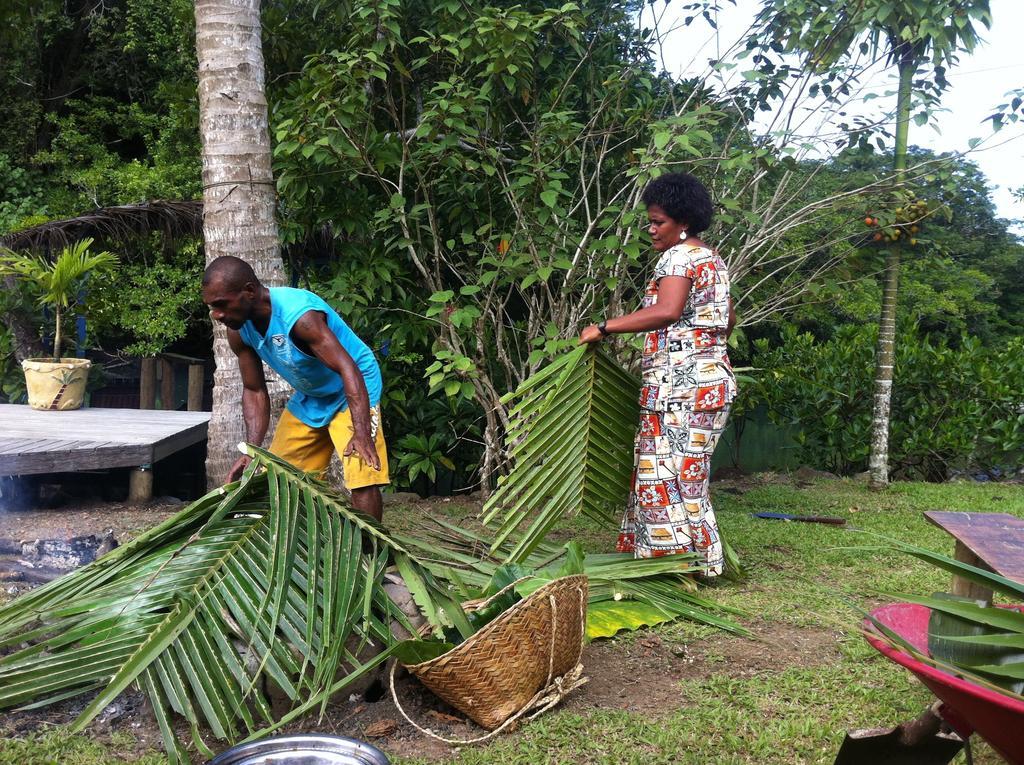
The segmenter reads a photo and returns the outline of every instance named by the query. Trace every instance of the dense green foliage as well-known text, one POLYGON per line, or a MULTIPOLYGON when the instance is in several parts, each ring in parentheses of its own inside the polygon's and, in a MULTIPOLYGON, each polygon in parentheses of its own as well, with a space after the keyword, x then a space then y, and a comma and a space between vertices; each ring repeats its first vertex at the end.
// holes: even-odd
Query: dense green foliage
MULTIPOLYGON (((895 387, 890 462, 896 477, 945 480, 951 470, 1019 463, 1024 453, 1024 412, 1021 408, 1021 381, 1024 377, 1024 340, 1019 337, 998 348, 988 348, 975 338, 963 336, 954 348, 942 340, 923 340, 911 327, 900 333, 895 368, 900 383, 895 387)), ((765 406, 775 422, 792 426, 804 461, 846 475, 866 468, 871 414, 874 327, 844 327, 828 341, 818 342, 809 334, 786 328, 780 344, 771 347, 765 339, 755 342, 754 363, 759 370, 755 384, 747 388, 749 397, 765 406)))
POLYGON ((197 112, 194 89, 195 61, 191 19, 192 5, 188 0, 121 0, 105 3, 18 0, 6 6, 0 41, 6 51, 0 69, 0 88, 5 96, 0 105, 0 175, 8 167, 21 171, 15 195, 7 198, 0 219, 0 231, 18 228, 33 221, 77 215, 94 207, 160 198, 193 198, 199 191, 197 112))
MULTIPOLYGON (((832 225, 845 227, 844 262, 816 287, 814 298, 787 314, 781 323, 792 323, 824 340, 840 325, 876 323, 882 286, 872 276, 883 267, 885 242, 877 243, 871 238, 878 228, 865 225, 864 218, 891 219, 896 208, 908 198, 926 200, 930 211, 920 223, 914 246, 907 245, 901 276, 900 323, 914 323, 922 334, 940 336, 953 343, 964 333, 980 338, 987 345, 996 345, 1019 334, 1024 321, 1024 298, 1018 286, 1024 276, 1024 243, 1009 230, 1009 222, 997 217, 987 180, 973 162, 914 148, 910 161, 920 169, 905 194, 896 196, 879 191, 859 196, 859 209, 842 221, 830 216, 812 236, 832 225)), ((809 198, 833 193, 837 188, 865 185, 869 179, 883 174, 891 159, 868 149, 844 152, 817 178, 807 192, 809 198)))
MULTIPOLYGON (((500 396, 571 344, 582 323, 635 307, 649 266, 636 196, 648 177, 667 168, 692 170, 711 185, 719 207, 707 240, 720 246, 734 273, 741 326, 734 338, 733 361, 749 364, 756 338, 778 345, 792 326, 828 342, 843 325, 871 326, 878 314, 883 247, 872 241, 864 216, 884 218, 911 196, 926 200, 930 212, 916 246, 905 249, 900 324, 918 339, 957 348, 963 334, 998 349, 1024 324, 1024 246, 995 215, 983 177, 967 160, 911 152, 911 188, 895 194, 883 182, 892 163, 884 138, 853 122, 842 126, 853 148, 837 156, 825 141, 792 134, 757 135, 751 128, 756 113, 772 109, 795 82, 837 101, 844 92, 842 67, 803 72, 786 65, 769 34, 724 66, 750 70, 728 95, 708 79, 677 82, 659 72, 657 35, 635 23, 636 2, 500 2, 485 6, 448 0, 320 3, 288 0, 263 4, 264 45, 283 238, 294 284, 322 293, 379 354, 385 378, 384 410, 397 483, 425 494, 466 488, 507 465, 499 444, 509 416, 500 396)), ((101 4, 16 1, 0 12, 5 55, 0 67, 0 233, 110 205, 160 198, 196 198, 200 191, 192 6, 188 0, 113 0, 101 4)), ((90 294, 89 343, 114 354, 209 353, 209 323, 197 295, 202 243, 153 235, 134 242, 100 243, 123 261, 119 280, 90 294)), ((2 354, 0 385, 7 396, 19 395, 12 353, 2 354)), ((22 295, 4 294, 0 309, 31 308, 22 295)), ((615 350, 627 362, 636 344, 626 339, 615 350)), ((814 418, 814 407, 805 404, 787 419, 814 418)), ((0 348, 12 347, 7 329, 0 329, 0 348)), ((1020 107, 1009 101, 1004 110, 1010 120, 1020 107)))

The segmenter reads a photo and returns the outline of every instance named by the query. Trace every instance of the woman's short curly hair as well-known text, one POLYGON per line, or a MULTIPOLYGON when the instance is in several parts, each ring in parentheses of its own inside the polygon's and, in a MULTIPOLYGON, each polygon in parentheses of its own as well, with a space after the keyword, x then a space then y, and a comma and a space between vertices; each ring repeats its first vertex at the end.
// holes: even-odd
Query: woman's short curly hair
POLYGON ((710 226, 713 214, 713 204, 710 194, 705 186, 693 176, 685 173, 668 173, 660 176, 649 183, 643 191, 642 200, 645 206, 658 205, 671 218, 678 223, 685 223, 689 234, 699 234, 710 226))

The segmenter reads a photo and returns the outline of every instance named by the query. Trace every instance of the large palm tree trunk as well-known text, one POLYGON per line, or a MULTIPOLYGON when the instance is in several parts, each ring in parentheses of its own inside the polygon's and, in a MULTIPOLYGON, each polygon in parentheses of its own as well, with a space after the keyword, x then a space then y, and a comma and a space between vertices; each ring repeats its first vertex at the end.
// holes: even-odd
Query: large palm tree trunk
MULTIPOLYGON (((888 485, 888 465, 890 420, 894 374, 896 319, 900 262, 900 244, 892 243, 887 255, 876 355, 876 370, 871 445, 869 460, 870 483, 875 489, 888 485)), ((902 183, 906 167, 911 100, 911 86, 916 64, 912 51, 903 50, 899 64, 899 86, 897 102, 897 118, 894 153, 895 182, 902 183)))
MULTIPOLYGON (((233 255, 247 260, 265 285, 280 285, 285 281, 275 217, 276 200, 272 172, 261 36, 260 0, 195 0, 200 128, 202 143, 205 254, 207 262, 221 255, 233 255)), ((236 358, 228 346, 224 327, 214 324, 215 371, 212 418, 209 427, 207 475, 210 485, 221 482, 238 455, 236 445, 246 437, 240 404, 242 387, 236 358)), ((266 369, 273 414, 279 412, 288 387, 266 369)))

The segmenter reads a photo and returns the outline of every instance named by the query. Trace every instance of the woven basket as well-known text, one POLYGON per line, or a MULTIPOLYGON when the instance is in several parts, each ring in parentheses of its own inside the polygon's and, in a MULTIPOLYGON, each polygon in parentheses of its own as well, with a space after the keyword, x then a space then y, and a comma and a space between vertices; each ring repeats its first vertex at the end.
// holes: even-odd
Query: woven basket
POLYGON ((561 578, 551 582, 516 604, 459 645, 440 657, 405 668, 434 693, 487 730, 493 730, 530 703, 540 691, 578 666, 582 651, 588 595, 588 582, 585 576, 578 575, 561 578))

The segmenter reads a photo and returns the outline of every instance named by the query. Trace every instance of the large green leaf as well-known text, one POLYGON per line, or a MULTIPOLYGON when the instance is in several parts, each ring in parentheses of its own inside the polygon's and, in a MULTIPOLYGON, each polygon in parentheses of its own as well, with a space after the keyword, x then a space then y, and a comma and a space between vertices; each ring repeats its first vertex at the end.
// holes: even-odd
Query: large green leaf
MULTIPOLYGON (((873 617, 858 609, 874 626, 881 637, 894 646, 907 652, 921 661, 962 676, 976 683, 1019 699, 1024 688, 1024 664, 1021 652, 1024 647, 1024 613, 1012 608, 1001 608, 980 600, 973 600, 944 593, 937 593, 930 597, 895 594, 896 599, 929 607, 931 611, 928 632, 928 655, 922 654, 902 637, 873 617)), ((893 549, 909 554, 931 565, 1009 596, 1018 598, 1024 594, 1024 586, 999 575, 918 546, 887 538, 887 545, 855 548, 869 553, 893 549)))
POLYGON ((517 539, 506 557, 510 562, 523 562, 559 520, 581 512, 598 520, 614 523, 628 498, 634 436, 639 414, 638 398, 639 382, 597 347, 583 346, 562 356, 528 380, 504 400, 512 405, 506 442, 516 467, 502 479, 484 507, 484 523, 499 521, 491 545, 492 554, 515 535, 517 539))
POLYGON ((644 602, 631 600, 617 600, 612 599, 590 604, 588 608, 586 631, 587 638, 591 640, 604 637, 610 637, 623 630, 635 630, 645 626, 652 626, 673 620, 676 616, 644 602))

